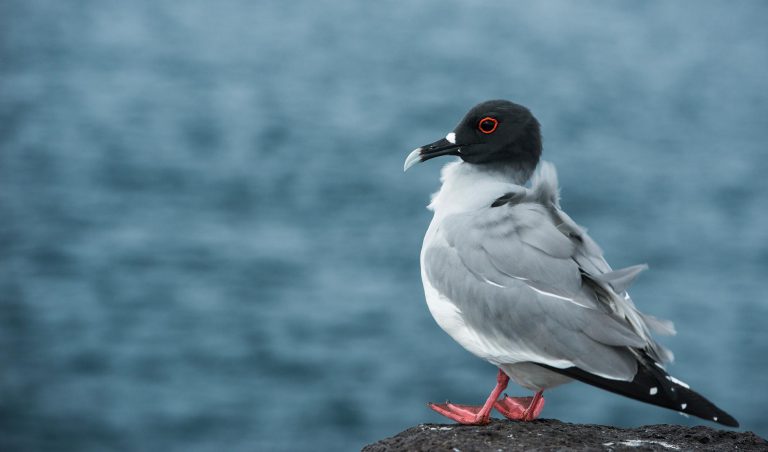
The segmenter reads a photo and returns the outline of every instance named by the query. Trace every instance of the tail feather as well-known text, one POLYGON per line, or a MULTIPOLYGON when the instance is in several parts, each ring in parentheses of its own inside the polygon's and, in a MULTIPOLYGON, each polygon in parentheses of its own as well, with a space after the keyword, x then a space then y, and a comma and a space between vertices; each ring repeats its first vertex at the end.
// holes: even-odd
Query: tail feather
POLYGON ((664 369, 652 363, 648 365, 639 362, 637 373, 632 381, 612 380, 592 374, 576 367, 561 369, 541 364, 539 365, 553 371, 594 386, 612 392, 637 400, 716 422, 720 424, 732 427, 739 427, 738 421, 730 415, 696 392, 690 389, 687 384, 668 375, 664 369))

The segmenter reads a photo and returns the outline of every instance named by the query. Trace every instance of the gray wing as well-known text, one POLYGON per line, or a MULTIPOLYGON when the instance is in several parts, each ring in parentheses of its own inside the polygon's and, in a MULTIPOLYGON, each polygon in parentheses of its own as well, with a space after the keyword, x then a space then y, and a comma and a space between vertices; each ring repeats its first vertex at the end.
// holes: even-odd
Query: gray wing
POLYGON ((676 334, 673 323, 641 312, 635 306, 627 290, 639 273, 649 268, 644 264, 613 271, 604 258, 600 247, 591 239, 586 230, 578 225, 560 208, 557 177, 554 166, 548 162, 542 162, 538 172, 534 176, 529 196, 547 208, 558 229, 574 241, 576 247, 573 259, 578 264, 583 277, 583 282, 591 287, 599 302, 620 318, 624 320, 648 343, 647 352, 657 363, 671 362, 674 358, 672 352, 659 344, 651 337, 651 331, 666 335, 676 334))
POLYGON ((623 312, 637 313, 628 297, 624 297, 626 287, 636 275, 637 269, 611 271, 596 244, 558 207, 556 177, 541 177, 541 171, 530 188, 506 195, 491 206, 474 212, 449 216, 440 222, 439 231, 441 238, 425 248, 425 267, 430 283, 459 309, 466 324, 496 350, 495 359, 500 362, 506 358, 511 362, 532 361, 559 367, 575 366, 600 376, 617 379, 632 379, 638 369, 634 349, 654 349, 659 347, 650 337, 645 319, 638 313, 639 329, 623 312))

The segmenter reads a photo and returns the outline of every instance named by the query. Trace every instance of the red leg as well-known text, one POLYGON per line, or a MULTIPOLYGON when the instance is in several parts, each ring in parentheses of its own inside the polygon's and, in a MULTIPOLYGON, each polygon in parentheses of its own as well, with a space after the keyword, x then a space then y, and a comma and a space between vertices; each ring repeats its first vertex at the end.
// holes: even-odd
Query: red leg
POLYGON ((486 424, 490 422, 490 413, 502 392, 508 386, 509 378, 500 368, 497 377, 497 384, 490 394, 486 401, 482 406, 463 405, 454 404, 447 402, 443 404, 429 403, 429 407, 440 414, 462 424, 477 425, 486 424))
POLYGON ((503 400, 497 401, 493 406, 508 419, 522 421, 530 421, 536 419, 543 409, 544 405, 543 391, 539 391, 532 397, 513 397, 505 396, 503 400))

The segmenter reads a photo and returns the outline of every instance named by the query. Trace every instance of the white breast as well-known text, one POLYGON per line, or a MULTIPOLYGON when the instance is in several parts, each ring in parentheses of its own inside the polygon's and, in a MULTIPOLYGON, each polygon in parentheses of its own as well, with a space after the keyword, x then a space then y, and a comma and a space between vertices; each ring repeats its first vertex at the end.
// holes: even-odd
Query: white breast
POLYGON ((472 166, 456 161, 443 166, 441 177, 442 187, 433 197, 429 207, 435 214, 424 239, 421 255, 421 273, 427 305, 433 317, 441 328, 466 349, 477 356, 499 365, 499 358, 507 353, 496 341, 489 340, 475 329, 468 327, 458 307, 431 285, 425 271, 424 257, 426 249, 430 246, 438 246, 447 245, 439 227, 440 222, 448 216, 473 211, 491 205, 494 200, 508 192, 523 188, 495 175, 490 176, 472 166))

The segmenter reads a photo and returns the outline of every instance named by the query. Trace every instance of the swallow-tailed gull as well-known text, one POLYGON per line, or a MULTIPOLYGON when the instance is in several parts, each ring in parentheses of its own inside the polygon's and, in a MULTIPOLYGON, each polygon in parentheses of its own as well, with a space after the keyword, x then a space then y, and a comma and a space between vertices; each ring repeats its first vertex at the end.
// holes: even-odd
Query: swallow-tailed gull
POLYGON ((467 350, 498 367, 497 383, 483 406, 431 403, 430 408, 462 424, 488 424, 492 407, 509 419, 527 421, 537 418, 544 406, 543 391, 575 379, 631 398, 730 426, 738 426, 737 420, 666 372, 664 365, 673 359, 672 353, 657 342, 650 333, 674 334, 673 323, 644 314, 637 309, 626 290, 646 267, 640 265, 613 271, 596 243, 560 208, 557 176, 553 164, 540 160, 542 148, 539 122, 526 107, 504 100, 491 100, 473 107, 452 131, 436 142, 414 149, 405 160, 404 171, 419 162, 446 155, 459 156, 458 160, 448 164, 442 169, 441 186, 428 207, 435 213, 425 237, 420 257, 421 273, 428 308, 439 326, 467 350), (510 379, 535 392, 534 397, 500 397, 510 379))

